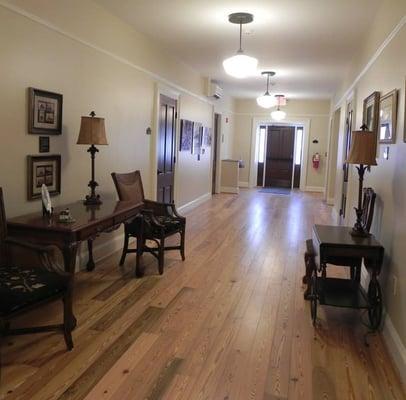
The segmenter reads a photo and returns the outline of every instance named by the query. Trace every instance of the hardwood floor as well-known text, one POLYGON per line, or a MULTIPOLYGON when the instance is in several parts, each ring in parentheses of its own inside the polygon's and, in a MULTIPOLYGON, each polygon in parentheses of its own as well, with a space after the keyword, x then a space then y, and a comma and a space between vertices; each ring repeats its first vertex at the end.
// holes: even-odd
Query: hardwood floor
MULTIPOLYGON (((113 400, 140 399, 219 399, 223 400, 246 399, 406 399, 405 394, 379 335, 370 337, 370 348, 363 345, 363 334, 366 330, 361 321, 367 317, 358 312, 324 307, 320 309, 320 326, 315 333, 311 324, 309 306, 303 299, 302 285, 304 241, 309 238, 313 223, 329 223, 333 221, 330 207, 323 204, 318 195, 295 193, 289 196, 260 193, 254 190, 242 190, 239 196, 218 195, 188 214, 186 262, 182 262, 177 252, 167 253, 165 274, 158 277, 156 261, 146 255, 143 260, 147 264, 146 277, 134 280, 132 273, 135 256, 128 256, 124 269, 118 268, 119 254, 115 254, 98 265, 93 273, 82 272, 77 275, 74 309, 79 324, 74 333, 74 350, 66 353, 62 336, 53 334, 8 338, 2 349, 1 399, 25 399, 36 400, 59 399, 113 400)), ((45 312, 34 313, 29 317, 45 323, 49 321, 60 311, 59 304, 52 304, 45 312)))

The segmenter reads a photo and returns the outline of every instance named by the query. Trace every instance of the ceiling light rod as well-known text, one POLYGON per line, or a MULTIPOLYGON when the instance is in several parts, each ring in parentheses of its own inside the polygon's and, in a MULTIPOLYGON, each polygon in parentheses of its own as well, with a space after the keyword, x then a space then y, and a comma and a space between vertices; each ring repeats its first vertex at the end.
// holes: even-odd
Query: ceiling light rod
POLYGON ((265 93, 265 95, 269 95, 269 89, 270 77, 271 77, 275 76, 275 72, 271 71, 264 71, 260 74, 265 75, 267 75, 267 89, 265 93))
POLYGON ((239 12, 235 13, 233 13, 229 15, 229 22, 234 24, 238 24, 240 26, 239 45, 239 49, 237 53, 243 53, 242 44, 242 26, 243 24, 247 24, 253 22, 253 15, 249 13, 239 12))

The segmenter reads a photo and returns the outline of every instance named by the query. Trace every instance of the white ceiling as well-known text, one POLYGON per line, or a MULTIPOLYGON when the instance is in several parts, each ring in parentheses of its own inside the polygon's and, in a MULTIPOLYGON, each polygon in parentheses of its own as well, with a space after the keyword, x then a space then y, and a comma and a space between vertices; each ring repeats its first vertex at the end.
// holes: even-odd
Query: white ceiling
POLYGON ((244 27, 246 31, 243 38, 243 48, 246 54, 258 58, 260 70, 273 70, 277 73, 274 79, 275 85, 271 90, 275 93, 283 93, 289 98, 327 98, 331 96, 346 73, 349 64, 359 50, 381 0, 186 0, 95 0, 118 17, 131 24, 134 28, 158 41, 177 57, 197 70, 203 75, 218 81, 232 95, 238 97, 256 97, 265 91, 266 79, 259 76, 241 80, 230 77, 225 74, 222 67, 222 60, 235 54, 238 48, 238 26, 228 23, 228 14, 235 12, 249 12, 254 14, 254 22, 244 27))

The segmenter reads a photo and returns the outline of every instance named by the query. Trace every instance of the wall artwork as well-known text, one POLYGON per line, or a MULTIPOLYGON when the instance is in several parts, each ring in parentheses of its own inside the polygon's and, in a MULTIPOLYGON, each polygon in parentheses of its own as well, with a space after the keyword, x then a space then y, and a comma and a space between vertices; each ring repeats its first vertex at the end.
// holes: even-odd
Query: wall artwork
POLYGON ((28 132, 32 134, 52 134, 56 135, 62 133, 62 106, 63 98, 62 94, 45 91, 33 88, 29 88, 28 132))
POLYGON ((51 196, 59 195, 61 191, 61 155, 48 155, 46 156, 27 156, 27 198, 30 200, 41 198, 43 184, 46 186, 51 196))
POLYGON ((193 122, 188 120, 182 119, 181 122, 181 128, 180 147, 180 151, 191 151, 192 147, 193 133, 193 122))
POLYGON ((193 126, 193 135, 192 150, 192 154, 196 155, 200 155, 201 148, 202 124, 194 121, 193 126))
POLYGON ((207 127, 204 127, 203 130, 203 138, 202 142, 204 147, 211 147, 212 137, 211 133, 211 129, 207 127))
POLYGON ((369 131, 371 131, 378 135, 379 113, 379 107, 380 93, 376 91, 364 99, 363 106, 363 124, 367 126, 369 131))
POLYGON ((380 118, 379 125, 379 143, 384 143, 391 144, 396 142, 396 130, 397 108, 397 90, 395 89, 390 92, 382 97, 381 97, 380 101, 379 118, 380 118))

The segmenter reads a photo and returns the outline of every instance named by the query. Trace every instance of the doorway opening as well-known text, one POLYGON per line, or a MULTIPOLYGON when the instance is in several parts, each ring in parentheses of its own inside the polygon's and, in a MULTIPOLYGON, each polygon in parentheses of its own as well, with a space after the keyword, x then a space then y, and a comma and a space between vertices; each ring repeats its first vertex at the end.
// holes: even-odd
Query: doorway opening
POLYGON ((275 188, 284 188, 289 189, 301 187, 302 165, 303 155, 304 129, 304 125, 278 124, 262 124, 258 126, 256 138, 256 153, 257 175, 256 185, 260 187, 275 188))
POLYGON ((171 98, 160 93, 159 100, 159 119, 157 145, 157 201, 167 203, 174 202, 174 188, 176 153, 176 140, 177 100, 171 98))

